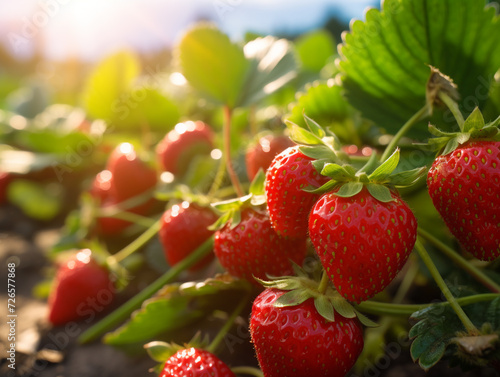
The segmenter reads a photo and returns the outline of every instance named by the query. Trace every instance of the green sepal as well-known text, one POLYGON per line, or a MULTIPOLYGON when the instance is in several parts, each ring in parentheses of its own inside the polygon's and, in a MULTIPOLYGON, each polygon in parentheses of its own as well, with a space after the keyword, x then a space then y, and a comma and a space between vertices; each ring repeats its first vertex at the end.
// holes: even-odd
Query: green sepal
POLYGON ((331 191, 337 186, 342 184, 334 180, 330 180, 318 188, 316 188, 312 186, 307 187, 301 190, 310 193, 316 194, 320 194, 325 193, 331 191))
POLYGON ((491 139, 497 141, 498 141, 498 135, 500 131, 497 126, 491 126, 489 125, 479 130, 475 130, 471 131, 471 135, 472 139, 491 139))
POLYGON ((185 348, 175 343, 168 343, 161 341, 154 341, 146 344, 144 346, 148 354, 153 360, 158 362, 163 363, 180 350, 185 348))
POLYGON ((335 314, 334 316, 335 311, 333 307, 332 302, 324 295, 318 295, 314 300, 314 304, 317 311, 322 317, 331 322, 335 322, 335 314))
POLYGON ((319 138, 322 139, 326 136, 326 134, 324 130, 317 122, 310 118, 304 113, 303 112, 303 116, 306 124, 311 132, 319 138))
POLYGON ((264 171, 261 167, 259 170, 252 181, 249 188, 249 193, 254 196, 261 196, 265 194, 265 175, 264 171))
POLYGON ((321 171, 321 175, 327 176, 337 181, 347 181, 355 179, 356 170, 352 166, 348 165, 341 166, 337 164, 331 163, 326 163, 321 171))
POLYGON ((281 296, 275 301, 274 306, 277 307, 283 307, 294 306, 299 305, 304 302, 312 296, 308 290, 299 288, 300 289, 291 290, 281 296))
POLYGON ((397 188, 410 186, 416 183, 421 178, 426 176, 427 172, 427 168, 425 165, 424 167, 416 168, 408 171, 404 171, 399 173, 393 174, 389 177, 389 182, 397 188))
MULTIPOLYGON (((445 132, 439 129, 433 125, 429 123, 428 127, 428 131, 434 136, 439 137, 444 137, 448 138, 453 136, 456 133, 449 132, 445 132)), ((431 140, 433 140, 432 138, 431 140)))
POLYGON ((386 180, 392 173, 396 168, 399 162, 400 154, 399 148, 396 148, 392 155, 371 173, 368 177, 370 181, 375 182, 385 182, 386 180))
POLYGON ((379 325, 375 322, 370 319, 358 311, 356 310, 354 310, 357 317, 364 326, 369 327, 378 327, 379 325))
POLYGON ((313 133, 288 120, 284 121, 290 131, 290 139, 296 143, 302 145, 322 145, 323 143, 321 139, 313 133))
POLYGON ((276 278, 268 276, 269 280, 263 280, 256 277, 253 278, 266 288, 272 288, 289 291, 301 288, 302 286, 299 280, 294 277, 284 277, 276 278))
POLYGON ((463 125, 463 132, 467 133, 472 131, 474 130, 478 130, 482 129, 485 125, 484 117, 478 107, 477 106, 469 116, 468 116, 463 125))
POLYGON ((228 211, 224 213, 215 221, 215 222, 208 227, 209 230, 215 231, 220 229, 224 227, 226 223, 228 223, 232 217, 232 211, 228 211))
POLYGON ((359 182, 348 182, 341 185, 339 190, 334 194, 337 196, 347 198, 352 197, 359 193, 363 188, 363 183, 359 182))
POLYGON ((346 301, 340 294, 337 294, 329 298, 335 310, 336 311, 342 316, 346 318, 352 318, 356 317, 356 314, 354 309, 351 304, 346 301))
POLYGON ((391 195, 389 188, 383 185, 371 183, 366 185, 367 188, 370 194, 376 199, 381 202, 385 203, 390 202, 395 200, 391 195))
POLYGON ((300 146, 299 151, 306 156, 311 158, 315 160, 328 160, 335 161, 336 157, 335 152, 329 148, 325 145, 319 145, 315 146, 300 146))

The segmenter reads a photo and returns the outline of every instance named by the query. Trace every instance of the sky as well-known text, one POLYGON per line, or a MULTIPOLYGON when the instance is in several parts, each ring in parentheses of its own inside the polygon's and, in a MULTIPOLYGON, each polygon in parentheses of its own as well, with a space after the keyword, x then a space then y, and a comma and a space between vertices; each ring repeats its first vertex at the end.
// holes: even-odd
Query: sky
POLYGON ((354 18, 362 19, 366 7, 380 5, 378 0, 115 0, 0 0, 0 41, 19 57, 28 56, 33 50, 34 41, 42 42, 44 55, 52 59, 61 60, 76 56, 88 60, 96 60, 113 51, 124 48, 130 48, 147 51, 172 46, 187 27, 199 18, 209 18, 216 22, 219 28, 230 35, 232 39, 239 40, 247 30, 267 34, 285 33, 298 33, 320 27, 332 12, 347 20, 354 18))

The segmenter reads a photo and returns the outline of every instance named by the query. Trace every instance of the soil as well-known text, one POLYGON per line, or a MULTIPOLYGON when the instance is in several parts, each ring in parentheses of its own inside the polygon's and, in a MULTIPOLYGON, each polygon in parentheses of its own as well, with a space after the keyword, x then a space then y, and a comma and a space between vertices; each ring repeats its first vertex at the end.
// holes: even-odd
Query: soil
MULTIPOLYGON (((156 375, 148 371, 156 363, 145 355, 133 357, 122 351, 97 342, 82 346, 76 340, 79 334, 91 325, 82 323, 70 328, 51 328, 46 319, 47 311, 47 301, 33 297, 33 289, 37 284, 45 279, 45 270, 50 267, 46 257, 47 250, 58 239, 60 232, 60 224, 40 224, 26 218, 14 208, 8 206, 0 207, 0 281, 7 286, 7 263, 12 261, 16 262, 16 294, 15 309, 17 314, 15 331, 16 339, 15 371, 9 368, 8 356, 10 344, 8 340, 9 328, 3 315, 0 327, 0 350, 2 357, 0 368, 0 377, 30 376, 47 377, 144 377, 156 375)), ((400 347, 397 352, 388 351, 386 355, 377 365, 367 366, 360 372, 350 374, 357 377, 474 377, 490 377, 499 376, 497 371, 487 368, 466 373, 457 368, 450 368, 444 363, 439 364, 426 373, 413 363, 406 347, 400 347)), ((231 365, 256 365, 255 359, 252 355, 252 348, 248 336, 240 336, 231 352, 225 351, 219 356, 231 365)), ((8 313, 2 308, 7 308, 7 298, 6 290, 2 289, 0 299, 3 313, 8 313)), ((122 302, 127 298, 123 297, 122 302)))

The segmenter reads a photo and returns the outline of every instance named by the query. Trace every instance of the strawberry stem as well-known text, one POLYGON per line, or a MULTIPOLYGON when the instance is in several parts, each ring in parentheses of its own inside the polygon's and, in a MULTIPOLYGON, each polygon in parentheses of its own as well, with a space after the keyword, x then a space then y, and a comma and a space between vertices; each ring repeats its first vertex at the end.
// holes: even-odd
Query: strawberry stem
POLYGON ((258 377, 264 377, 264 375, 261 370, 253 367, 245 366, 239 366, 241 367, 237 367, 231 368, 232 372, 236 374, 243 374, 258 377))
POLYGON ((157 234, 161 226, 161 219, 157 219, 144 233, 142 233, 139 237, 112 256, 108 257, 107 262, 109 264, 115 264, 120 262, 138 250, 157 234))
MULTIPOLYGON (((415 312, 429 307, 435 305, 441 305, 446 306, 451 304, 448 302, 421 304, 400 304, 386 303, 368 300, 357 305, 356 308, 365 313, 376 315, 409 316, 415 312)), ((456 299, 456 302, 462 306, 465 306, 480 302, 491 301, 500 297, 500 294, 488 293, 486 294, 481 294, 473 295, 456 299)))
POLYGON ((215 337, 210 344, 206 349, 208 351, 215 354, 217 349, 221 342, 225 337, 233 325, 237 317, 239 316, 246 305, 249 299, 249 295, 245 295, 238 305, 232 313, 230 317, 226 321, 226 322, 215 337))
POLYGON ((130 212, 124 211, 119 212, 115 212, 111 214, 107 214, 108 211, 98 211, 97 214, 98 217, 109 217, 127 221, 148 228, 154 225, 154 220, 147 217, 130 212))
POLYGON ((460 267, 467 272, 479 282, 481 283, 491 291, 496 293, 500 293, 500 285, 498 284, 490 278, 482 271, 460 255, 429 232, 419 227, 418 232, 421 237, 431 243, 456 264, 460 267))
POLYGON ((462 114, 456 101, 454 100, 443 91, 440 91, 438 95, 439 99, 445 104, 452 113, 456 121, 459 126, 461 131, 463 131, 463 126, 465 121, 462 114))
POLYGON ((224 149, 223 154, 224 162, 229 174, 231 182, 239 198, 245 195, 242 189, 237 175, 232 164, 230 153, 231 153, 231 126, 232 110, 229 106, 225 106, 224 109, 223 135, 223 141, 224 149))
POLYGON ((210 197, 214 196, 217 191, 218 191, 222 184, 225 176, 226 170, 226 166, 225 161, 226 160, 222 159, 219 164, 217 170, 214 180, 209 190, 208 195, 210 197))
POLYGON ((451 292, 439 272, 436 266, 420 241, 421 240, 416 240, 415 247, 420 257, 425 264, 439 288, 461 321, 467 331, 471 334, 478 334, 479 332, 475 326, 464 311, 451 292))
POLYGON ((384 161, 388 159, 389 156, 393 153, 402 137, 417 123, 421 120, 429 116, 429 108, 427 104, 426 104, 411 117, 399 130, 394 136, 389 143, 385 149, 383 154, 381 157, 380 161, 384 161))
POLYGON ((320 283, 318 287, 318 292, 321 294, 325 294, 326 291, 328 287, 330 280, 326 272, 326 271, 323 270, 323 271, 320 283))
POLYGON ((170 269, 151 284, 116 310, 110 314, 81 334, 78 340, 80 344, 84 344, 96 339, 105 332, 110 330, 129 317, 132 312, 140 307, 143 301, 149 298, 165 285, 175 279, 179 274, 193 265, 212 251, 213 247, 213 236, 207 240, 191 254, 170 269))

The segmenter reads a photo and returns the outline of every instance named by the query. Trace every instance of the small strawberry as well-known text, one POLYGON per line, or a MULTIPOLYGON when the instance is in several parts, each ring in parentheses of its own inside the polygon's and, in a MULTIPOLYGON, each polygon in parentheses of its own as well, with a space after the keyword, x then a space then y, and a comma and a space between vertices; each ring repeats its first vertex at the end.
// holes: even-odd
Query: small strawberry
MULTIPOLYGON (((159 235, 167 261, 172 266, 178 263, 204 243, 214 232, 207 228, 216 221, 218 216, 210 209, 185 201, 175 205, 166 211, 162 217, 159 235)), ((191 271, 197 270, 205 266, 213 259, 214 255, 211 253, 191 267, 191 271)))
POLYGON ((240 221, 234 226, 232 219, 215 233, 214 252, 222 266, 233 276, 243 278, 258 285, 253 276, 263 279, 268 275, 278 276, 290 274, 293 270, 291 261, 300 265, 304 260, 307 248, 305 239, 295 240, 285 239, 277 235, 272 228, 268 214, 264 211, 260 211, 253 208, 245 208, 241 210, 240 221))
POLYGON ((175 175, 180 175, 184 174, 188 167, 194 156, 207 153, 213 148, 213 142, 214 136, 212 131, 208 125, 200 121, 193 122, 188 120, 188 122, 180 123, 159 142, 156 149, 157 158, 160 166, 164 171, 168 171, 175 175))
POLYGON ((395 192, 391 193, 391 201, 383 202, 373 197, 367 189, 363 188, 359 193, 350 197, 337 196, 338 190, 323 195, 314 206, 309 219, 309 229, 311 240, 328 275, 339 293, 347 299, 358 303, 371 297, 385 288, 393 279, 404 265, 413 249, 416 238, 417 222, 411 210, 395 192))
POLYGON ((291 238, 306 238, 308 227, 307 229, 308 216, 313 205, 319 197, 319 195, 302 190, 310 186, 318 187, 327 182, 328 178, 319 174, 311 162, 313 159, 305 155, 299 150, 299 146, 293 146, 288 148, 275 157, 267 172, 265 189, 270 217, 274 229, 281 236, 291 238))
POLYGON ((142 194, 152 189, 156 186, 157 180, 156 171, 139 158, 133 146, 129 143, 122 143, 115 148, 110 157, 107 164, 107 168, 111 173, 113 177, 111 188, 111 195, 120 202, 142 194))
POLYGON ((172 356, 166 361, 163 369, 160 374, 160 377, 236 377, 235 375, 227 365, 212 353, 208 351, 192 347, 190 348, 180 350, 172 356))
POLYGON ((0 170, 0 205, 5 203, 6 201, 7 203, 7 189, 8 185, 10 182, 12 177, 10 173, 2 172, 0 170))
POLYGON ((276 155, 280 153, 289 147, 293 146, 294 144, 289 137, 283 136, 266 135, 260 138, 256 144, 248 148, 245 155, 246 169, 249 180, 252 181, 260 168, 266 171, 272 162, 276 155))
POLYGON ((329 321, 316 310, 318 305, 314 298, 322 296, 316 292, 311 297, 288 306, 279 301, 291 293, 275 288, 267 288, 254 300, 250 323, 250 332, 260 366, 265 377, 302 377, 306 376, 323 377, 344 377, 355 363, 363 348, 363 330, 358 318, 346 318, 332 311, 335 320, 329 321))
POLYGON ((112 302, 115 292, 114 284, 110 279, 110 274, 106 267, 100 266, 93 258, 90 249, 83 249, 59 267, 57 271, 54 284, 49 297, 49 321, 54 325, 62 325, 68 322, 83 319, 89 316, 94 316, 105 308, 112 302))
POLYGON ((432 127, 429 129, 433 134, 440 137, 430 140, 444 151, 435 160, 428 173, 427 180, 428 189, 434 205, 444 220, 451 232, 468 252, 472 253, 476 258, 486 261, 492 261, 500 256, 500 221, 498 215, 500 204, 500 141, 497 140, 499 133, 497 125, 493 123, 486 125, 480 112, 477 108, 465 122, 460 133, 444 133, 432 127))

